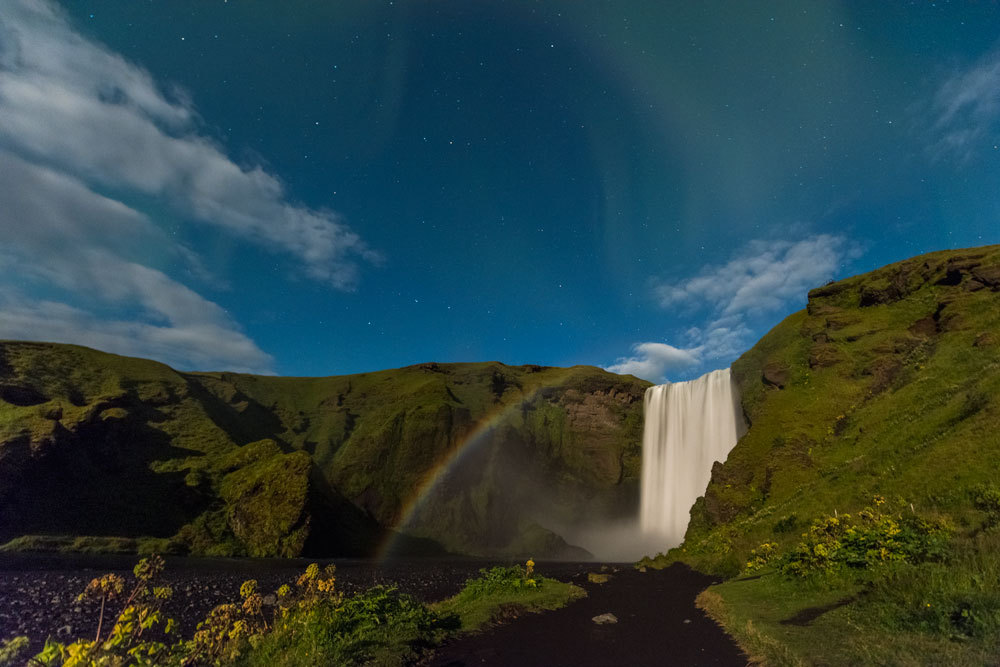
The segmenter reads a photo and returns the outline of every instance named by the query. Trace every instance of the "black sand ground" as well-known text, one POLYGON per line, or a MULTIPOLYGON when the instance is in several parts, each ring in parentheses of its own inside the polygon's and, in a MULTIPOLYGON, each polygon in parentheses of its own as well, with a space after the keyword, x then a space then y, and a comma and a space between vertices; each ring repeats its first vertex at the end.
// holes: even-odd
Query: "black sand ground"
POLYGON ((525 614, 513 621, 478 634, 453 641, 439 649, 428 664, 434 667, 454 667, 492 665, 543 666, 642 666, 747 665, 747 658, 727 635, 695 606, 694 598, 714 580, 679 564, 663 570, 642 573, 624 567, 605 584, 588 583, 585 573, 574 577, 573 582, 585 588, 589 596, 562 609, 538 614, 525 614), (593 622, 593 617, 609 612, 618 618, 618 623, 600 625, 593 622))
MULTIPOLYGON (((731 640, 694 605, 694 597, 714 580, 682 566, 639 574, 628 565, 617 565, 608 584, 587 583, 587 572, 600 572, 600 563, 539 563, 537 569, 541 574, 580 585, 588 591, 588 597, 559 610, 538 614, 523 614, 505 624, 445 645, 431 659, 431 665, 454 667, 466 665, 746 665, 746 659, 731 640), (591 618, 609 612, 619 618, 616 624, 596 625, 591 618)), ((97 605, 75 601, 90 579, 107 571, 129 576, 135 557, 96 557, 1 554, 0 559, 0 640, 23 634, 30 636, 32 652, 39 650, 48 635, 62 640, 93 635, 97 619, 97 605)), ((234 559, 196 559, 169 558, 164 578, 176 591, 166 610, 178 622, 185 637, 214 605, 238 599, 239 586, 245 579, 256 578, 265 592, 293 581, 309 561, 234 559)), ((469 577, 497 562, 429 559, 383 563, 368 561, 338 561, 338 587, 348 593, 378 584, 396 583, 400 589, 428 603, 455 594, 469 577)))
MULTIPOLYGON (((79 602, 76 598, 91 579, 107 572, 116 572, 132 582, 131 570, 137 559, 133 556, 99 556, 36 554, 0 554, 0 641, 19 635, 28 635, 32 654, 42 648, 47 636, 64 642, 81 637, 92 637, 97 627, 99 603, 79 602)), ((281 559, 169 558, 162 580, 173 588, 174 594, 165 609, 167 615, 176 621, 182 636, 190 637, 196 626, 215 605, 239 600, 240 583, 248 579, 257 579, 260 590, 266 594, 287 583, 292 584, 310 561, 281 559)), ((476 576, 480 568, 509 563, 462 559, 414 559, 381 563, 368 560, 319 561, 337 563, 339 589, 348 594, 379 584, 392 585, 424 602, 433 602, 456 594, 467 579, 476 576)), ((539 563, 544 574, 567 581, 594 567, 593 563, 539 563)), ((112 605, 111 610, 116 613, 119 607, 112 605)))

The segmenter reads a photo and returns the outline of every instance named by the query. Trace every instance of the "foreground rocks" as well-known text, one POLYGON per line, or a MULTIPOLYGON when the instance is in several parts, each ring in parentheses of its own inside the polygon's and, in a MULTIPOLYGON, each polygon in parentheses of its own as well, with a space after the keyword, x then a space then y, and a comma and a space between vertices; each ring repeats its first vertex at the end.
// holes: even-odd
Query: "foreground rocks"
MULTIPOLYGON (((107 572, 117 572, 131 582, 131 569, 134 559, 102 557, 98 558, 16 555, 0 555, 0 641, 19 635, 29 636, 31 655, 40 650, 47 636, 65 641, 82 637, 93 637, 97 627, 99 604, 75 600, 91 579, 107 572)), ((240 584, 247 579, 257 579, 260 589, 268 594, 283 584, 292 584, 309 562, 241 559, 169 559, 163 579, 174 589, 173 597, 166 606, 167 615, 175 619, 183 636, 190 637, 197 625, 215 605, 238 600, 240 584)), ((425 602, 432 602, 456 594, 467 579, 476 575, 479 569, 496 563, 464 560, 419 560, 381 565, 370 561, 337 561, 337 585, 348 594, 380 584, 396 584, 403 591, 425 602)), ((552 563, 538 565, 544 575, 567 579, 585 570, 586 564, 552 563)), ((112 612, 117 613, 119 607, 111 605, 112 612)))

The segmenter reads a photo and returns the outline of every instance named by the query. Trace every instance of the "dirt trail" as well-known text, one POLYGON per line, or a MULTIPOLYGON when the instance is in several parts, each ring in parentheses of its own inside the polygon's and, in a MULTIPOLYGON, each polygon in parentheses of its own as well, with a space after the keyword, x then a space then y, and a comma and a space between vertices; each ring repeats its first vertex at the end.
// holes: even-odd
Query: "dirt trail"
POLYGON ((714 579, 679 564, 663 570, 640 573, 628 567, 619 571, 605 584, 587 583, 585 573, 572 581, 588 590, 588 597, 559 610, 537 614, 526 614, 508 624, 492 628, 482 633, 453 641, 440 648, 429 663, 436 667, 452 667, 490 665, 544 666, 677 665, 720 665, 745 666, 748 660, 735 643, 712 621, 694 606, 694 598, 714 579), (619 621, 612 624, 595 624, 592 618, 605 613, 612 613, 619 621))

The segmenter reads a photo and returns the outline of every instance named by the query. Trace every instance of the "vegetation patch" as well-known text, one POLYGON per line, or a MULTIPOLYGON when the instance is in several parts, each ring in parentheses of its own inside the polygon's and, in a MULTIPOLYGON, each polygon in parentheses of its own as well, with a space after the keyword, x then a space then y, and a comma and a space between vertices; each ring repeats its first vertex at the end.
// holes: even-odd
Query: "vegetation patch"
POLYGON ((1000 326, 1000 294, 975 276, 1000 267, 1000 246, 927 254, 811 291, 807 308, 789 316, 732 365, 750 427, 723 464, 716 466, 704 497, 695 503, 683 545, 642 561, 639 566, 662 567, 676 560, 729 579, 702 596, 702 605, 748 652, 770 664, 990 664, 996 662, 1000 631, 1000 352, 988 339, 1000 326))
MULTIPOLYGON (((138 561, 130 581, 114 573, 94 578, 78 598, 100 602, 96 636, 63 643, 49 638, 42 651, 28 660, 32 665, 74 667, 109 665, 187 666, 191 665, 288 666, 323 664, 338 665, 410 665, 446 638, 479 628, 488 622, 503 622, 524 613, 558 608, 585 594, 579 587, 536 575, 531 559, 525 565, 481 570, 480 576, 469 580, 456 596, 428 606, 390 586, 377 586, 347 597, 339 591, 335 566, 310 565, 292 585, 285 585, 266 596, 253 579, 242 583, 239 600, 214 607, 189 638, 178 636, 175 622, 163 614, 162 607, 174 592, 160 581, 165 562, 157 555, 138 561)), ((0 641, 0 667, 24 663, 27 638, 17 637, 0 641)))
POLYGON ((612 518, 632 513, 637 503, 643 394, 648 382, 591 367, 547 368, 494 363, 430 364, 345 376, 318 378, 278 378, 229 373, 181 373, 155 362, 112 355, 73 345, 0 341, 0 510, 0 544, 26 536, 50 535, 169 539, 173 551, 195 555, 276 556, 367 556, 394 528, 417 489, 478 432, 477 444, 453 471, 452 493, 427 495, 407 527, 408 534, 447 552, 516 558, 532 553, 565 558, 583 555, 542 526, 528 526, 537 513, 538 489, 546 490, 547 523, 567 525, 580 520, 579 505, 586 501, 590 517, 612 518))
POLYGON ((537 575, 534 571, 534 563, 530 559, 524 568, 516 566, 482 569, 478 578, 470 579, 460 593, 433 606, 439 613, 456 615, 463 631, 474 631, 493 621, 506 620, 521 613, 557 609, 576 599, 586 596, 586 592, 580 587, 537 575))

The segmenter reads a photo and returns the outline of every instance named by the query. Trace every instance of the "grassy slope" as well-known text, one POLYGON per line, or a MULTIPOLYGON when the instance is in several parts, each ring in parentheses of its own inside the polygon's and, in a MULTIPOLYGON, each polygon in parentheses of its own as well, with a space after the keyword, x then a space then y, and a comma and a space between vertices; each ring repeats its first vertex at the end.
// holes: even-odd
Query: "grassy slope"
POLYGON ((815 582, 790 581, 777 574, 732 580, 712 590, 705 603, 748 648, 776 663, 804 661, 847 664, 858 661, 903 664, 946 662, 981 663, 984 655, 996 656, 996 630, 1000 625, 1000 602, 988 590, 1000 590, 995 535, 980 532, 983 515, 973 507, 971 488, 1000 479, 1000 246, 933 253, 811 291, 808 309, 790 316, 732 365, 751 427, 724 464, 716 467, 704 498, 695 505, 684 545, 659 562, 680 559, 707 570, 733 576, 744 567, 751 549, 764 542, 776 542, 783 553, 793 548, 812 521, 826 515, 857 511, 879 493, 901 510, 946 519, 956 530, 951 563, 904 567, 890 575, 883 572, 815 582), (980 605, 984 623, 978 634, 955 629, 968 605, 980 605), (788 621, 809 608, 816 617, 798 625, 788 621), (864 595, 824 612, 829 605, 849 599, 861 589, 864 595))
MULTIPOLYGON (((559 539, 535 525, 539 496, 518 498, 513 504, 500 502, 500 492, 514 470, 526 466, 534 473, 535 489, 547 489, 544 504, 553 519, 562 519, 586 497, 595 512, 623 512, 634 502, 639 461, 641 395, 647 384, 589 367, 560 368, 510 367, 500 364, 431 364, 350 376, 319 378, 274 378, 225 373, 179 373, 157 362, 121 357, 70 345, 2 342, 0 349, 0 540, 43 533, 47 539, 22 539, 11 547, 79 545, 78 535, 138 538, 149 548, 167 539, 176 550, 213 554, 292 555, 298 553, 366 553, 398 519, 418 484, 492 413, 501 415, 468 460, 473 474, 452 481, 451 493, 434 495, 410 530, 459 552, 500 553, 513 544, 527 550, 545 544, 558 549, 559 539)), ((119 539, 107 548, 128 549, 133 543, 119 539)))

